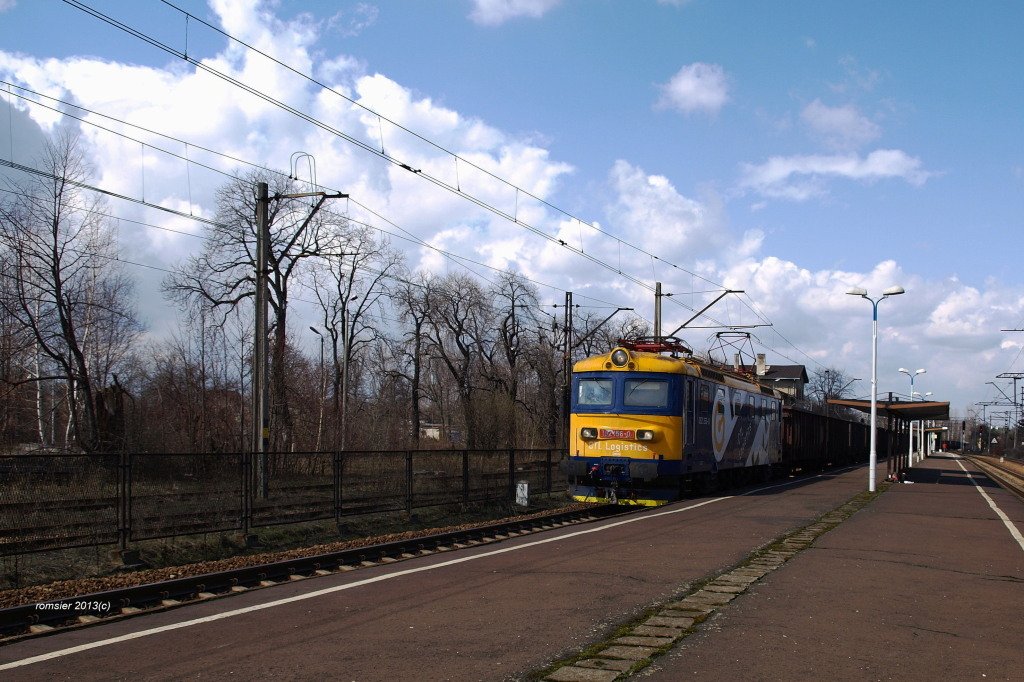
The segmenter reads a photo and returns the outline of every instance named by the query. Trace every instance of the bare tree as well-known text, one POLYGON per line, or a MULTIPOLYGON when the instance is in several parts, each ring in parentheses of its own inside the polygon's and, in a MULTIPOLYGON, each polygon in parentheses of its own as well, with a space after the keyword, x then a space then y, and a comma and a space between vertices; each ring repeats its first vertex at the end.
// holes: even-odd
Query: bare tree
POLYGON ((381 301, 388 295, 387 281, 390 276, 401 269, 403 257, 385 242, 378 241, 369 227, 346 224, 339 218, 333 222, 346 227, 338 235, 336 243, 338 252, 321 259, 312 273, 311 286, 320 308, 321 324, 326 331, 332 365, 332 422, 341 428, 335 432, 334 442, 345 447, 347 409, 350 369, 361 349, 377 337, 377 332, 371 312, 380 308, 381 301))
POLYGON ((258 183, 267 182, 272 198, 268 212, 270 304, 273 318, 270 386, 271 394, 272 431, 277 448, 289 449, 293 436, 292 414, 289 407, 285 359, 287 343, 287 317, 290 289, 301 264, 309 259, 337 252, 339 227, 327 212, 313 212, 306 200, 281 198, 297 192, 292 181, 258 169, 234 178, 217 191, 216 225, 207 226, 202 253, 191 258, 164 282, 165 291, 180 303, 199 302, 223 317, 241 303, 255 294, 257 220, 256 213, 258 183))
POLYGON ((431 291, 434 281, 432 277, 420 274, 415 280, 403 279, 392 292, 394 302, 403 321, 411 326, 402 341, 391 344, 390 351, 394 360, 392 372, 408 382, 410 399, 410 425, 409 434, 411 442, 417 447, 420 442, 420 428, 422 420, 422 405, 424 397, 424 373, 426 361, 425 346, 425 330, 428 320, 431 291))
POLYGON ((527 329, 537 326, 535 311, 538 305, 538 297, 535 287, 520 274, 507 271, 500 274, 489 291, 494 308, 496 340, 492 345, 484 345, 486 362, 484 369, 487 379, 497 389, 497 393, 502 399, 498 407, 505 416, 505 444, 511 447, 518 446, 517 411, 522 405, 520 387, 524 377, 523 363, 528 344, 527 329))
POLYGON ((464 274, 450 274, 439 280, 436 287, 430 290, 427 331, 430 355, 445 367, 455 384, 455 389, 465 428, 465 443, 470 448, 478 448, 481 442, 477 419, 479 404, 477 400, 481 358, 488 352, 486 330, 491 327, 490 310, 485 293, 476 280, 464 274))
POLYGON ((852 394, 852 384, 857 379, 851 379, 840 369, 833 367, 824 367, 816 369, 812 372, 806 392, 817 404, 827 411, 828 407, 827 401, 831 399, 842 399, 852 394))
MULTIPOLYGON (((89 174, 77 137, 65 130, 47 145, 38 163, 41 173, 13 189, 14 200, 0 207, 0 242, 12 267, 3 276, 13 278, 13 296, 3 298, 6 313, 31 335, 40 353, 54 363, 57 377, 65 381, 69 429, 79 447, 88 452, 111 445, 99 427, 100 391, 110 379, 117 383, 114 371, 129 349, 139 330, 133 307, 131 282, 116 267, 116 234, 104 217, 102 200, 91 196, 82 187, 89 174)), ((34 381, 47 379, 37 374, 34 381)))
MULTIPOLYGON (((31 379, 41 376, 41 354, 32 337, 9 311, 15 307, 16 297, 16 283, 15 278, 0 274, 0 296, 4 300, 0 305, 0 383, 4 384, 0 389, 0 438, 4 445, 13 445, 20 442, 29 442, 37 437, 39 444, 47 444, 43 387, 46 382, 31 379), (35 419, 30 415, 35 411, 35 419)), ((8 254, 0 249, 0 273, 10 273, 12 269, 8 261, 8 254)))

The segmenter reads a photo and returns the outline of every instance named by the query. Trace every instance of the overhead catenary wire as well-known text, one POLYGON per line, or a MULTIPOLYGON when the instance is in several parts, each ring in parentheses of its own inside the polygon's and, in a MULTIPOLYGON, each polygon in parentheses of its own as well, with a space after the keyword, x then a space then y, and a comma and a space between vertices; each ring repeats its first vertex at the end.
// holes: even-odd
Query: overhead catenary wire
MULTIPOLYGON (((95 116, 157 136, 184 145, 186 150, 189 146, 234 162, 277 174, 283 177, 291 177, 281 171, 264 165, 249 161, 240 157, 224 153, 205 146, 195 144, 177 137, 123 120, 82 106, 74 103, 65 101, 7 81, 0 81, 0 83, 7 85, 9 92, 12 87, 24 92, 53 101, 65 107, 71 107, 95 116)), ((230 178, 231 174, 221 169, 189 159, 187 155, 182 155, 170 150, 159 147, 137 138, 129 136, 121 132, 100 125, 83 117, 74 115, 67 111, 29 98, 20 93, 15 96, 33 104, 64 115, 111 134, 144 146, 148 145, 152 149, 185 162, 187 167, 193 163, 198 166, 230 178)), ((483 265, 476 261, 447 252, 441 252, 451 257, 498 270, 490 266, 483 265)), ((562 288, 533 281, 553 289, 565 292, 562 288)), ((709 315, 704 315, 720 326, 729 326, 723 324, 709 315)), ((421 240, 417 240, 420 244, 436 250, 434 246, 421 240)), ((621 270, 621 249, 620 252, 620 262, 616 269, 619 274, 624 276, 621 270)), ((682 307, 692 310, 690 307, 677 301, 672 301, 682 307)), ((381 215, 363 205, 364 209, 368 210, 383 219, 381 215)), ((714 284, 712 280, 698 276, 705 281, 714 284)), ((561 245, 566 246, 564 241, 558 240, 561 245)), ((652 255, 652 267, 653 260, 659 258, 652 255)), ((473 273, 485 279, 480 273, 473 273)), ((582 225, 583 221, 574 217, 582 225)), ((654 290, 649 285, 643 284, 648 288, 654 290)), ((400 164, 404 168, 409 168, 404 164, 400 164)), ((617 240, 621 247, 622 240, 617 240)), ((514 222, 521 223, 517 218, 514 222)), ((146 204, 144 200, 139 203, 146 204)), ((191 195, 190 197, 190 209, 191 207, 191 195)), ((705 293, 703 292, 690 292, 694 293, 705 293)))
MULTIPOLYGON (((420 169, 414 169, 408 164, 371 144, 342 131, 230 75, 217 70, 201 61, 77 0, 62 0, 67 3, 153 46, 185 61, 199 69, 225 81, 254 96, 277 107, 386 161, 411 172, 444 189, 449 190, 475 205, 524 228, 538 236, 618 275, 642 288, 653 291, 654 287, 649 283, 621 269, 531 225, 502 209, 480 198, 462 191, 444 180, 420 169)), ((574 215, 478 166, 420 135, 407 129, 317 80, 193 15, 189 15, 193 19, 317 86, 345 99, 381 120, 385 120, 413 136, 504 184, 530 197, 566 217, 575 219, 574 215)), ((601 233, 638 252, 660 260, 658 256, 601 230, 601 233)), ((717 284, 706 278, 667 261, 662 261, 672 267, 713 284, 717 284)), ((164 0, 165 4, 184 14, 189 13, 164 0)), ((680 301, 673 301, 676 305, 693 310, 680 301)))
MULTIPOLYGON (((199 18, 168 0, 160 0, 166 5, 221 35, 227 39, 268 60, 312 84, 344 100, 377 118, 381 141, 381 151, 384 152, 383 133, 380 124, 384 121, 422 142, 454 159, 457 169, 459 161, 515 190, 517 199, 521 194, 549 208, 557 213, 588 227, 598 233, 628 246, 639 253, 660 261, 669 266, 692 275, 710 284, 718 284, 711 280, 678 265, 662 259, 657 255, 610 233, 514 183, 507 180, 465 158, 448 148, 432 140, 339 91, 316 78, 286 63, 214 25, 199 18)), ((457 179, 455 189, 459 189, 460 184, 457 179)), ((582 231, 580 251, 583 251, 582 231)))
MULTIPOLYGON (((282 171, 207 147, 190 142, 165 133, 131 123, 127 121, 14 84, 3 81, 1 83, 55 102, 63 106, 72 107, 98 117, 185 145, 248 167, 255 168, 284 177, 290 177, 282 171)), ((409 236, 406 237, 389 232, 371 223, 356 221, 347 216, 346 219, 356 224, 361 224, 393 237, 407 240, 434 251, 447 258, 459 261, 464 268, 466 263, 500 272, 501 269, 440 248, 412 234, 367 205, 349 197, 349 201, 409 236)), ((37 101, 16 93, 16 96, 33 104, 69 117, 113 135, 141 144, 145 142, 66 111, 37 101)), ((149 148, 217 173, 227 178, 233 178, 232 174, 224 170, 192 160, 173 151, 159 147, 149 143, 149 148)), ((523 276, 528 282, 564 293, 565 289, 523 276)), ((580 293, 576 295, 606 303, 606 305, 615 305, 580 293)), ((486 276, 471 270, 474 274, 486 280, 486 276)), ((188 214, 178 213, 183 217, 194 217, 194 214, 188 214)), ((175 230, 149 225, 156 228, 171 231, 175 230)), ((143 205, 150 206, 149 202, 139 201, 143 205)), ((221 226, 228 230, 230 226, 221 226)))
MULTIPOLYGON (((547 240, 557 244, 590 261, 614 272, 621 277, 649 290, 653 288, 650 284, 627 272, 583 251, 581 234, 581 247, 577 248, 519 219, 516 211, 511 214, 479 198, 466 194, 458 181, 454 187, 443 180, 429 175, 389 155, 382 145, 379 154, 375 148, 300 111, 256 89, 233 77, 210 68, 187 54, 187 50, 183 53, 76 0, 63 0, 67 3, 158 48, 183 59, 201 69, 310 123, 411 172, 421 175, 435 184, 455 192, 472 203, 529 230, 547 240)), ((585 222, 545 200, 523 190, 422 136, 380 115, 356 101, 346 97, 352 103, 440 150, 453 155, 457 168, 459 163, 468 164, 498 181, 516 189, 517 195, 521 192, 557 212, 578 220, 582 226, 585 222)), ((175 6, 171 2, 164 3, 244 46, 341 97, 346 96, 319 82, 175 6)), ((713 281, 661 258, 586 222, 588 227, 615 240, 620 246, 624 245, 651 257, 652 261, 659 260, 671 267, 714 285, 713 281)), ((677 299, 670 299, 674 304, 690 310, 694 309, 677 299)), ((734 326, 722 323, 709 315, 704 316, 726 328, 734 326)), ((186 155, 184 159, 186 164, 193 163, 186 155)))

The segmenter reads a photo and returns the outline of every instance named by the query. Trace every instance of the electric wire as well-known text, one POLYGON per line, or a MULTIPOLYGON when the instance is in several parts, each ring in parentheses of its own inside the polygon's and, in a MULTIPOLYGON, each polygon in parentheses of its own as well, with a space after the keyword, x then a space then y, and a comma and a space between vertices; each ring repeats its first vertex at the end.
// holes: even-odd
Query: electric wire
MULTIPOLYGON (((468 160, 440 144, 384 115, 307 74, 221 29, 205 21, 167 0, 160 0, 166 5, 217 33, 229 40, 268 60, 327 92, 331 93, 383 121, 437 150, 466 165, 515 190, 517 194, 522 194, 567 218, 587 227, 604 236, 626 245, 640 254, 648 256, 654 261, 659 261, 673 268, 687 273, 721 289, 722 285, 664 259, 638 246, 609 233, 550 202, 468 160)), ((581 251, 583 250, 581 233, 581 251)))
MULTIPOLYGON (((282 177, 291 177, 282 171, 210 148, 194 144, 176 137, 138 125, 5 81, 0 81, 1 84, 31 93, 36 96, 52 100, 62 105, 76 108, 87 113, 173 141, 250 167, 266 171, 282 177)), ((406 240, 434 251, 445 257, 456 261, 482 279, 490 281, 487 277, 467 267, 466 263, 500 272, 501 269, 440 248, 416 236, 363 203, 349 197, 349 201, 409 236, 407 237, 395 234, 371 223, 355 221, 346 216, 346 220, 369 227, 391 236, 406 240)), ((228 178, 233 178, 231 173, 190 159, 177 153, 129 136, 121 132, 97 124, 84 118, 28 98, 16 93, 15 96, 33 104, 64 115, 119 137, 141 144, 147 144, 152 149, 184 161, 188 164, 193 164, 220 174, 228 178)), ((527 281, 566 294, 565 289, 523 276, 527 281)), ((598 299, 580 293, 576 295, 614 305, 609 302, 598 299)), ((174 230, 148 225, 160 229, 174 230)), ((143 205, 153 205, 143 201, 143 205)))
MULTIPOLYGON (((366 142, 352 136, 228 74, 221 72, 175 48, 170 46, 143 32, 100 12, 77 0, 62 0, 68 4, 155 47, 181 59, 206 72, 234 86, 364 150, 388 162, 422 177, 437 186, 452 192, 481 208, 524 228, 538 236, 618 275, 642 288, 653 291, 653 286, 645 281, 586 252, 519 219, 515 213, 510 213, 466 192, 433 175, 412 167, 387 153, 383 146, 380 150, 366 142)), ((377 116, 379 121, 386 120, 383 116, 287 65, 177 7, 165 1, 167 5, 220 33, 231 40, 278 64, 284 68, 377 116)), ((389 123, 486 174, 500 182, 546 205, 565 216, 585 222, 575 216, 473 164, 431 141, 387 119, 389 123)), ((619 238, 607 235, 618 242, 655 259, 662 260, 657 256, 619 238)), ((667 261, 662 261, 675 268, 712 284, 716 283, 667 261)), ((672 300, 676 305, 693 310, 680 301, 672 300)), ((709 320, 722 324, 708 315, 709 320)))
MULTIPOLYGON (((68 4, 149 44, 184 60, 196 67, 278 107, 383 159, 424 177, 439 186, 455 192, 478 206, 525 228, 543 238, 557 244, 586 259, 597 264, 646 289, 652 289, 650 284, 583 251, 582 246, 578 249, 518 219, 517 213, 510 214, 441 180, 413 168, 386 153, 382 143, 379 153, 375 148, 300 111, 256 89, 233 77, 215 70, 179 51, 142 32, 135 29, 76 0, 63 0, 68 4)), ((198 21, 238 43, 323 88, 377 116, 379 121, 385 120, 389 123, 460 161, 515 189, 517 196, 522 193, 565 216, 574 219, 628 247, 651 257, 653 261, 658 260, 672 267, 716 286, 712 280, 674 264, 604 231, 586 222, 550 203, 516 186, 460 157, 443 147, 404 127, 270 56, 164 0, 168 6, 198 21)), ((144 202, 108 192, 104 193, 138 203, 144 202)), ((735 326, 721 323, 705 312, 704 316, 724 327, 735 326)), ((670 298, 671 302, 684 308, 694 310, 680 301, 670 298)), ((195 163, 185 157, 166 151, 188 163, 195 163)), ((789 344, 802 353, 794 344, 780 334, 789 344)), ((180 212, 170 211, 183 216, 180 212)))

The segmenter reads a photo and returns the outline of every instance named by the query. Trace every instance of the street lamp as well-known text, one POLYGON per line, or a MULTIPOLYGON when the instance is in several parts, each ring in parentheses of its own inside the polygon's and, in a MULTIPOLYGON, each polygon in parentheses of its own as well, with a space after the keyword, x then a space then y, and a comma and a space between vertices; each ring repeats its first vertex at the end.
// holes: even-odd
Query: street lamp
POLYGON ((875 492, 876 488, 875 480, 877 456, 876 448, 877 432, 877 402, 876 398, 877 388, 877 311, 878 303, 888 297, 902 294, 906 291, 900 286, 893 286, 883 291, 883 295, 877 299, 870 298, 866 290, 859 287, 852 288, 846 292, 848 295, 859 296, 869 301, 872 305, 873 314, 872 319, 872 364, 871 387, 871 410, 869 466, 869 492, 875 492))
POLYGON ((916 375, 926 373, 927 370, 923 368, 918 369, 912 373, 908 370, 904 368, 899 368, 898 371, 907 375, 910 377, 911 387, 911 400, 913 400, 914 390, 914 380, 916 375))
MULTIPOLYGON (((899 368, 899 372, 909 376, 911 385, 910 398, 912 403, 914 400, 914 380, 917 374, 926 373, 926 369, 921 368, 912 373, 907 369, 903 368, 899 368)), ((913 423, 910 421, 910 427, 908 430, 908 459, 907 461, 909 466, 913 466, 913 423)))

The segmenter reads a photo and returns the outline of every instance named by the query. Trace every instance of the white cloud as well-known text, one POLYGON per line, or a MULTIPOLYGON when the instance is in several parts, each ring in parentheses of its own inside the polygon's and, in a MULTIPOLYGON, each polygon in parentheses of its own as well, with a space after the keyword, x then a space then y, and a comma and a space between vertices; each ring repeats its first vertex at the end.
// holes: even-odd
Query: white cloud
POLYGON ((717 113, 729 100, 729 89, 728 78, 720 65, 697 62, 683 67, 667 83, 660 86, 662 94, 657 104, 658 107, 674 109, 684 113, 702 111, 712 114, 717 113))
POLYGON ((669 260, 691 260, 694 256, 713 252, 721 243, 721 232, 712 228, 707 219, 705 208, 699 202, 681 195, 665 176, 651 175, 623 160, 618 160, 612 169, 610 179, 615 199, 606 209, 611 225, 619 236, 633 243, 655 248, 669 260))
MULTIPOLYGON (((145 146, 87 125, 81 127, 102 187, 197 215, 210 215, 216 189, 225 177, 159 151, 159 147, 229 172, 238 164, 203 153, 195 147, 202 145, 244 159, 287 170, 289 155, 298 150, 314 151, 319 184, 341 189, 421 238, 500 267, 530 268, 532 259, 552 247, 522 227, 488 213, 457 194, 444 191, 412 173, 375 158, 330 133, 298 121, 295 117, 201 71, 129 65, 89 58, 41 60, 0 51, 0 77, 76 102, 85 107, 191 142, 188 147, 126 128, 125 133, 145 140, 145 146)), ((330 86, 464 157, 483 171, 406 132, 248 52, 229 46, 205 61, 212 67, 250 83, 376 149, 383 143, 388 154, 514 216, 520 221, 542 227, 552 224, 547 208, 487 173, 510 180, 536 196, 548 198, 571 166, 551 158, 547 149, 421 97, 381 74, 366 75, 360 63, 344 55, 317 56, 319 74, 330 86)), ((237 2, 217 0, 211 4, 227 31, 303 70, 313 68, 312 50, 326 25, 305 14, 287 22, 262 9, 254 15, 237 2)), ((168 232, 127 225, 122 234, 126 258, 167 267, 193 252, 199 240, 168 232)), ((436 252, 416 248, 396 239, 395 246, 408 247, 410 267, 446 268, 436 252)), ((41 129, 52 130, 61 120, 60 113, 15 102, 41 129)), ((169 226, 173 223, 132 205, 116 204, 114 214, 169 226)), ((352 217, 383 226, 379 220, 355 209, 352 217)), ((156 284, 147 281, 142 288, 155 294, 156 284)), ((172 226, 180 230, 187 219, 175 219, 172 226)), ((142 278, 160 278, 146 271, 137 273, 142 278)), ((109 122, 87 115, 88 119, 109 126, 109 122)))
POLYGON ((845 56, 838 61, 845 72, 846 80, 841 82, 831 84, 831 89, 837 93, 847 93, 856 91, 869 92, 873 91, 882 79, 882 74, 877 70, 862 68, 856 59, 851 56, 845 56))
POLYGON ((340 11, 327 20, 327 28, 338 33, 344 37, 355 37, 374 24, 378 18, 379 10, 376 6, 364 3, 358 3, 353 9, 340 11))
POLYGON ((801 113, 801 118, 815 137, 821 140, 829 147, 840 150, 855 149, 875 140, 882 134, 878 125, 863 115, 852 105, 848 105, 831 107, 816 99, 805 107, 801 113))
MULTIPOLYGON (((955 400, 954 388, 1009 369, 1001 335, 989 331, 1024 317, 1024 290, 991 282, 974 289, 953 279, 937 280, 911 276, 889 259, 865 272, 813 270, 769 252, 771 236, 753 226, 734 229, 713 196, 688 197, 668 179, 631 160, 619 160, 608 170, 605 206, 582 208, 581 217, 600 217, 602 229, 623 239, 622 244, 525 197, 487 175, 336 97, 267 66, 263 60, 227 47, 208 62, 244 79, 261 78, 267 90, 375 148, 382 139, 389 154, 485 200, 594 257, 645 279, 661 281, 673 297, 665 306, 666 329, 672 329, 693 313, 676 302, 698 309, 718 294, 701 276, 747 292, 750 301, 776 324, 774 328, 752 330, 770 349, 768 362, 815 364, 789 343, 822 362, 866 379, 870 360, 870 306, 844 292, 856 284, 874 292, 902 283, 908 294, 883 303, 880 312, 880 390, 906 390, 895 368, 909 363, 930 368, 925 389, 955 400), (657 260, 629 249, 637 243, 658 256, 657 260)), ((539 281, 649 313, 652 298, 647 290, 413 175, 199 72, 126 65, 93 59, 42 60, 0 52, 0 74, 41 91, 67 95, 84 106, 243 158, 285 169, 292 151, 314 150, 319 182, 346 192, 425 241, 497 267, 512 267, 539 281)), ((342 54, 317 59, 329 85, 453 150, 484 169, 511 180, 543 198, 556 201, 559 182, 574 169, 541 145, 421 96, 383 74, 367 74, 359 62, 342 54)), ((144 176, 141 146, 85 127, 102 186, 149 200, 186 213, 209 215, 221 176, 155 151, 167 141, 153 139, 147 147, 144 176)), ((778 157, 743 169, 742 188, 769 197, 803 199, 828 191, 828 183, 841 179, 869 182, 892 178, 919 185, 930 177, 920 161, 897 149, 869 153, 778 157)), ((233 4, 220 0, 214 6, 240 37, 307 65, 323 23, 263 16, 252 22, 233 4)), ((125 258, 166 267, 195 249, 198 239, 124 223, 122 233, 125 258)), ((757 320, 739 297, 729 296, 712 309, 717 318, 742 325, 757 320)), ((456 268, 436 253, 394 240, 409 253, 409 264, 437 271, 456 268)), ((114 213, 185 231, 197 229, 188 219, 131 215, 131 205, 114 204, 114 213)), ((28 124, 22 112, 30 112, 42 129, 57 125, 57 114, 14 102, 15 124, 28 124)), ((148 316, 174 313, 154 295, 144 303, 148 316)), ((708 348, 708 331, 683 334, 696 349, 708 348)), ((192 146, 186 151, 194 161, 229 167, 192 146)), ((720 67, 706 67, 720 74, 722 103, 728 97, 720 67)), ((379 221, 353 207, 354 219, 379 221)), ((541 295, 560 302, 561 293, 543 289, 541 295)), ((842 119, 835 108, 822 107, 823 113, 842 119)), ((690 109, 716 111, 720 104, 690 109)))
POLYGON ((933 391, 937 399, 950 402, 953 409, 961 412, 978 388, 979 376, 993 376, 1008 369, 1004 336, 995 331, 1008 320, 1024 317, 1024 287, 1005 287, 990 281, 983 290, 965 285, 955 278, 928 279, 905 272, 895 260, 884 260, 865 273, 831 270, 810 271, 791 261, 773 256, 754 256, 721 265, 717 276, 728 288, 742 289, 772 321, 775 327, 751 330, 769 350, 769 363, 789 364, 790 360, 807 365, 810 373, 817 365, 807 355, 824 365, 837 367, 862 380, 853 386, 856 393, 866 398, 870 390, 871 332, 871 304, 845 293, 852 286, 862 286, 875 296, 894 283, 904 286, 907 294, 885 300, 878 307, 879 342, 878 391, 904 395, 908 389, 905 377, 896 370, 901 366, 924 366, 930 373, 919 379, 919 391, 933 391))
POLYGON ((870 153, 865 157, 855 154, 825 156, 821 155, 808 155, 771 158, 763 164, 742 164, 740 188, 754 190, 763 196, 801 201, 827 193, 825 181, 830 178, 837 178, 867 182, 896 178, 917 186, 923 185, 932 174, 922 169, 922 162, 900 150, 880 149, 870 153))
POLYGON ((539 18, 559 4, 563 0, 473 0, 473 9, 469 16, 471 20, 480 25, 495 26, 502 24, 511 19, 519 17, 539 18))
POLYGON ((17 4, 16 0, 0 0, 0 13, 8 11, 14 8, 17 4))

